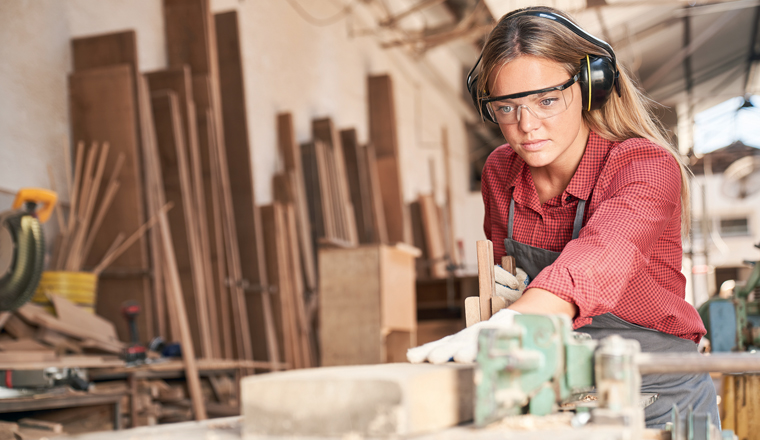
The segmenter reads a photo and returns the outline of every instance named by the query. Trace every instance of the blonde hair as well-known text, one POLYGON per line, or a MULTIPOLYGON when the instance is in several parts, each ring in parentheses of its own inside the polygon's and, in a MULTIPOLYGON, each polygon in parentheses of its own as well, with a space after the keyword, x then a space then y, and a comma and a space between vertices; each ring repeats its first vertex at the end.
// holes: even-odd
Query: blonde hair
MULTIPOLYGON (((488 94, 488 80, 494 70, 522 55, 533 55, 563 64, 565 69, 571 77, 580 71, 580 60, 587 55, 610 56, 604 49, 582 38, 562 24, 550 19, 529 15, 510 18, 515 13, 527 10, 547 12, 562 16, 575 23, 567 14, 554 8, 538 6, 516 10, 502 17, 487 39, 482 53, 481 70, 476 83, 478 100, 488 94)), ((631 138, 644 138, 660 146, 673 156, 680 167, 682 183, 681 188, 681 215, 682 233, 686 234, 689 228, 690 212, 689 183, 687 171, 676 148, 669 142, 664 125, 652 114, 656 103, 645 96, 643 92, 638 88, 625 68, 618 63, 620 91, 620 96, 613 90, 608 100, 599 110, 583 111, 583 118, 588 127, 603 138, 612 141, 621 142, 631 138)))

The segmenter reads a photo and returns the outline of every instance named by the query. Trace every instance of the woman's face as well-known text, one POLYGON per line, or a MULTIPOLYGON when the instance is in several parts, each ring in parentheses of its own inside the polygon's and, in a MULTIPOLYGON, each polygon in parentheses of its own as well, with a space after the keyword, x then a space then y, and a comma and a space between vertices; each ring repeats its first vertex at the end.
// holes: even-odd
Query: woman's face
MULTIPOLYGON (((542 114, 538 107, 544 104, 541 95, 533 95, 511 100, 512 110, 519 112, 519 122, 512 124, 499 124, 501 131, 513 150, 532 168, 567 166, 576 167, 585 150, 588 132, 582 117, 582 101, 579 84, 575 83, 563 92, 567 109, 553 116, 543 119, 538 118, 535 113, 542 114), (527 110, 526 105, 530 107, 532 111, 527 110)), ((502 96, 559 86, 567 82, 571 78, 561 64, 547 59, 530 55, 522 55, 494 70, 489 80, 490 96, 502 96)))

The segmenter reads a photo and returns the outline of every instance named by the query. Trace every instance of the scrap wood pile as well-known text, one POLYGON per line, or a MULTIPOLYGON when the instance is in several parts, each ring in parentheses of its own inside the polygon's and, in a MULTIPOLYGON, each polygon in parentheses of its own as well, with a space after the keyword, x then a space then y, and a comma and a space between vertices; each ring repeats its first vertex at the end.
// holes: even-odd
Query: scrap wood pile
POLYGON ((0 370, 27 369, 39 365, 42 370, 47 366, 74 367, 92 367, 119 366, 125 364, 119 357, 124 348, 124 343, 118 340, 113 323, 85 311, 62 297, 51 294, 50 298, 56 310, 56 316, 33 304, 26 304, 14 312, 0 312, 0 370))
MULTIPOLYGON (((120 408, 121 412, 122 426, 150 426, 162 423, 173 423, 193 420, 192 403, 190 399, 186 381, 179 379, 135 378, 132 383, 124 379, 96 381, 90 392, 96 394, 123 394, 120 408)), ((204 404, 210 416, 221 417, 239 415, 239 395, 234 377, 227 374, 206 375, 200 380, 204 404)))

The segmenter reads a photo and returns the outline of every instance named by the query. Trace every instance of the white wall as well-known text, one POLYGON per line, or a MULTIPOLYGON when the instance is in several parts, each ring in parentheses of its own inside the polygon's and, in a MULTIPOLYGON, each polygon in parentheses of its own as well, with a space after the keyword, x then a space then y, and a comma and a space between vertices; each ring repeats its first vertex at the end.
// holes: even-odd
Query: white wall
MULTIPOLYGON (((435 193, 440 204, 445 198, 441 127, 447 127, 450 146, 455 236, 465 240, 466 264, 475 268, 475 240, 482 239, 483 206, 479 194, 469 192, 467 146, 463 121, 468 104, 461 99, 461 66, 448 49, 438 48, 419 60, 411 58, 403 49, 381 49, 378 36, 355 36, 358 30, 375 28, 368 10, 360 1, 350 18, 322 28, 308 23, 285 1, 257 0, 211 0, 212 11, 239 10, 248 116, 257 203, 265 204, 271 201, 271 179, 281 166, 277 157, 275 119, 277 112, 292 112, 298 142, 310 140, 312 118, 330 116, 338 128, 356 127, 360 143, 368 139, 367 75, 387 73, 393 77, 404 199, 411 203, 419 193, 435 193), (437 186, 432 188, 429 161, 433 161, 437 186)), ((0 188, 14 190, 23 186, 48 186, 46 163, 54 165, 59 189, 64 185, 63 143, 68 137, 67 74, 70 70, 70 38, 133 29, 137 33, 140 69, 146 72, 167 66, 161 0, 18 0, 0 2, 0 118, 0 188)), ((298 0, 314 16, 327 17, 339 10, 332 0, 298 0)))

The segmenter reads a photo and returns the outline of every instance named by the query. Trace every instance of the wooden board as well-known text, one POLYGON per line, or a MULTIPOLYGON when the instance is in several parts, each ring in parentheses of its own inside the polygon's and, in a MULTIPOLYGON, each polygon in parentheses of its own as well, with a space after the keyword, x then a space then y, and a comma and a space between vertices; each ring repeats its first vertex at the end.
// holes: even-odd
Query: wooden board
POLYGON ((356 129, 348 129, 340 131, 340 137, 343 150, 347 182, 353 207, 359 242, 363 244, 368 244, 377 242, 374 235, 372 215, 372 196, 371 187, 367 170, 366 150, 358 144, 356 129))
POLYGON ((423 233, 425 237, 425 244, 427 248, 427 263, 430 268, 430 275, 434 278, 445 278, 448 274, 446 267, 446 240, 443 234, 441 220, 438 214, 438 207, 432 195, 419 195, 419 201, 423 233))
POLYGON ((398 242, 402 242, 411 244, 411 238, 410 227, 408 223, 408 216, 403 201, 400 171, 397 158, 392 156, 377 157, 376 163, 383 208, 386 223, 389 245, 398 242))
POLYGON ((492 316, 491 299, 495 291, 494 265, 493 248, 493 243, 489 240, 481 240, 476 242, 477 248, 477 255, 480 305, 481 317, 481 321, 486 321, 492 316))
POLYGON ((323 248, 319 250, 319 288, 320 294, 319 323, 321 366, 368 364, 375 364, 384 362, 382 348, 383 344, 379 271, 380 253, 376 246, 361 246, 355 249, 327 249, 323 248))
POLYGON ((80 327, 77 325, 71 325, 56 318, 51 315, 38 306, 28 303, 16 311, 24 320, 35 325, 51 329, 57 332, 85 341, 93 341, 93 346, 109 352, 120 354, 124 346, 121 342, 110 339, 106 336, 80 327))
POLYGON ((96 315, 89 313, 61 296, 52 294, 49 297, 54 306, 58 319, 65 323, 72 325, 101 336, 102 337, 97 339, 113 340, 119 340, 113 323, 96 315))
MULTIPOLYGON (((222 125, 226 159, 225 174, 229 181, 231 204, 233 210, 242 278, 252 286, 266 285, 267 281, 260 213, 256 206, 255 200, 253 166, 249 139, 241 44, 237 11, 214 15, 216 34, 216 51, 218 55, 219 88, 221 101, 222 125)), ((265 326, 258 325, 262 320, 257 320, 253 324, 252 334, 263 335, 266 331, 265 326)), ((253 297, 249 300, 258 302, 259 298, 253 297)))
MULTIPOLYGON (((93 267, 100 260, 118 234, 137 230, 145 219, 140 157, 140 137, 137 113, 138 105, 135 100, 134 81, 131 65, 120 65, 73 73, 69 76, 70 118, 72 138, 87 143, 95 141, 109 141, 111 148, 106 169, 112 169, 119 153, 123 153, 125 158, 118 180, 120 184, 119 197, 113 202, 93 243, 90 255, 85 264, 93 267)), ((101 275, 99 282, 99 292, 109 292, 98 296, 97 313, 114 322, 121 338, 127 341, 128 333, 126 324, 120 315, 119 308, 121 303, 127 300, 135 300, 144 305, 150 302, 149 279, 145 276, 149 268, 146 239, 141 238, 112 264, 115 268, 126 269, 134 275, 127 279, 110 277, 107 272, 101 275)), ((152 324, 144 314, 138 317, 139 331, 147 338, 152 337, 152 324)))
POLYGON ((199 228, 197 221, 196 200, 193 193, 190 164, 187 155, 182 129, 177 94, 171 91, 154 92, 151 100, 154 122, 157 138, 158 158, 162 176, 165 201, 174 203, 174 208, 168 214, 178 270, 184 296, 189 312, 188 319, 195 324, 191 328, 198 351, 205 357, 213 356, 211 336, 208 319, 199 319, 200 313, 198 309, 199 299, 214 293, 208 291, 206 286, 203 250, 200 245, 199 228))
POLYGON ((386 222, 379 174, 374 146, 369 144, 364 147, 366 160, 366 168, 367 172, 372 204, 371 211, 373 234, 376 238, 374 242, 380 244, 388 244, 388 232, 386 222))
POLYGON ((353 205, 349 191, 345 159, 341 139, 331 119, 327 118, 312 120, 312 130, 314 139, 322 141, 325 146, 327 169, 327 176, 330 181, 333 211, 335 214, 337 230, 337 237, 358 245, 358 239, 353 205))
POLYGON ((374 146, 377 157, 379 177, 389 243, 402 242, 410 243, 410 235, 407 217, 405 210, 403 197, 398 153, 396 121, 391 77, 387 74, 368 77, 368 100, 370 135, 370 140, 374 146))
POLYGON ((309 211, 304 180, 304 173, 300 148, 296 142, 291 113, 282 113, 277 115, 277 131, 279 151, 283 159, 293 192, 298 233, 300 253, 306 286, 309 292, 314 292, 316 288, 316 256, 314 249, 309 218, 309 211))

